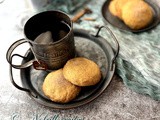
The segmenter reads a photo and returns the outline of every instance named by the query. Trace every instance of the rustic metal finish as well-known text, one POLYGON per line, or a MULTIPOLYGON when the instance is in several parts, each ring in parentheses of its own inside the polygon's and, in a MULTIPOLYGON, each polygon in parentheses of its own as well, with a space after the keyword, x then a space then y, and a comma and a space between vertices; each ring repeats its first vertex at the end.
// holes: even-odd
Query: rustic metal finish
MULTIPOLYGON (((99 33, 102 27, 98 30, 96 36, 88 34, 88 32, 83 30, 75 30, 74 29, 76 50, 77 56, 80 56, 85 57, 92 60, 97 63, 101 70, 102 76, 101 80, 98 84, 94 86, 86 87, 82 88, 81 92, 78 97, 74 100, 68 103, 64 104, 57 103, 50 100, 44 95, 42 90, 42 86, 44 79, 49 72, 45 71, 38 71, 36 70, 31 66, 27 68, 23 69, 21 69, 21 81, 24 88, 22 88, 17 85, 13 84, 15 87, 23 91, 26 91, 29 95, 32 98, 37 102, 45 106, 60 109, 67 109, 77 107, 88 103, 92 101, 98 97, 108 86, 114 74, 115 70, 115 64, 114 59, 116 59, 119 50, 119 46, 116 44, 118 48, 117 49, 118 51, 116 51, 117 54, 114 54, 113 50, 109 43, 103 38, 99 35, 99 33), (109 68, 113 67, 112 68, 112 69, 109 68)), ((26 63, 26 62, 31 60, 34 56, 32 52, 30 50, 26 52, 26 57, 24 58, 22 63, 26 63)), ((14 82, 15 83, 13 78, 12 69, 10 72, 12 79, 12 83, 14 82)))
POLYGON ((29 66, 32 65, 33 60, 27 62, 22 65, 15 65, 11 63, 11 59, 12 53, 16 47, 17 47, 21 44, 27 42, 30 44, 32 52, 33 52, 35 61, 38 61, 35 63, 40 63, 38 64, 33 64, 35 67, 35 69, 39 69, 46 70, 44 69, 51 70, 52 70, 60 68, 70 59, 74 57, 75 57, 75 51, 74 38, 72 22, 68 15, 62 12, 58 11, 47 11, 38 14, 30 18, 26 23, 24 28, 24 32, 26 39, 22 39, 17 41, 11 45, 7 52, 7 61, 15 68, 24 68, 29 66), (41 41, 37 42, 34 41, 38 35, 39 36, 42 33, 47 31, 51 31, 53 39, 52 43, 45 43, 41 43, 41 41), (43 63, 43 65, 40 64, 43 63))

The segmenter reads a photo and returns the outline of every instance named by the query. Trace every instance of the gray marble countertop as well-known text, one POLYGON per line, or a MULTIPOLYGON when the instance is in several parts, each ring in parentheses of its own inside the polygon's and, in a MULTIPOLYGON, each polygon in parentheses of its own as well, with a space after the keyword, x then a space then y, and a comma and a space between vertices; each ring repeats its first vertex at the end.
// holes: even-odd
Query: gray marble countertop
MULTIPOLYGON (((59 110, 45 107, 39 104, 34 101, 24 92, 20 91, 13 86, 10 81, 9 72, 9 66, 5 58, 6 52, 10 45, 15 41, 23 37, 23 28, 20 22, 24 15, 31 16, 30 8, 28 3, 26 2, 27 0, 21 1, 23 0, 5 0, 0 6, 0 19, 1 17, 0 26, 0 34, 1 42, 0 46, 1 52, 1 56, 0 67, 1 65, 0 74, 0 78, 1 82, 0 87, 0 120, 160 120, 160 103, 147 96, 142 95, 134 92, 126 87, 125 86, 122 81, 121 78, 116 75, 114 77, 107 89, 96 99, 92 102, 86 105, 77 108, 66 110, 59 110)), ((19 72, 17 69, 14 73, 14 77, 16 78, 16 82, 21 85, 19 72)), ((26 45, 16 50, 19 52, 25 53, 28 48, 26 45)))

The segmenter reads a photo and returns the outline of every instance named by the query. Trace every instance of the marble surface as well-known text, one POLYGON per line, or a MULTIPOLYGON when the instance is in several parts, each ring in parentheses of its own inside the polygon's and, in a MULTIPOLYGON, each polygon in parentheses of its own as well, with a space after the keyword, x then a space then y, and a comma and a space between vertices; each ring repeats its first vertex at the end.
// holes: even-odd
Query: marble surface
MULTIPOLYGON (((1 45, 0 43, 1 54, 0 67, 1 65, 0 74, 0 78, 1 82, 0 87, 0 120, 159 120, 160 118, 159 111, 160 113, 160 103, 150 98, 150 97, 139 94, 127 88, 123 83, 121 78, 116 74, 108 87, 103 94, 92 102, 86 105, 77 108, 66 110, 59 110, 45 107, 37 103, 30 98, 26 93, 21 91, 17 89, 11 84, 9 74, 9 66, 5 58, 6 52, 10 45, 15 41, 23 37, 23 23, 19 21, 25 16, 31 17, 32 12, 30 12, 31 8, 27 1, 27 0, 21 1, 23 0, 5 0, 0 6, 0 14, 1 18, 0 25, 0 31, 1 45)), ((29 46, 25 45, 14 51, 19 53, 24 54, 29 46)), ((14 76, 18 84, 21 85, 20 79, 19 70, 14 70, 14 76)), ((88 24, 92 24, 92 22, 88 22, 88 24)), ((102 23, 96 23, 98 25, 102 23)))

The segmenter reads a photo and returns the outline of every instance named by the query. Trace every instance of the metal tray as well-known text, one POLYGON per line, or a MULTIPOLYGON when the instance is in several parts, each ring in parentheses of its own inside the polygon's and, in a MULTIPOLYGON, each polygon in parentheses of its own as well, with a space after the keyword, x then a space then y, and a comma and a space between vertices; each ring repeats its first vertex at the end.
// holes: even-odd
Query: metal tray
POLYGON ((135 33, 143 32, 151 29, 158 25, 160 21, 160 9, 158 5, 157 4, 156 5, 154 1, 150 0, 143 0, 146 2, 153 8, 154 15, 153 20, 148 26, 142 29, 138 30, 134 30, 130 28, 127 25, 126 26, 124 22, 117 17, 111 14, 108 7, 109 5, 109 3, 113 0, 106 0, 103 5, 101 11, 104 23, 108 24, 108 23, 117 28, 124 31, 129 31, 135 33))
MULTIPOLYGON (((96 98, 106 89, 110 82, 114 74, 115 68, 115 60, 118 54, 119 50, 119 45, 116 39, 110 30, 110 32, 115 41, 117 45, 117 50, 114 55, 113 50, 109 43, 104 39, 98 35, 102 27, 101 27, 95 36, 90 34, 88 34, 88 31, 80 30, 74 30, 75 42, 77 56, 82 56, 92 60, 98 64, 101 70, 102 74, 102 78, 100 82, 97 85, 88 87, 83 87, 78 97, 72 101, 68 103, 63 104, 54 102, 50 100, 43 94, 42 90, 42 86, 44 79, 49 72, 40 70, 36 70, 31 66, 27 68, 21 69, 20 70, 21 79, 22 85, 23 87, 18 86, 15 82, 13 76, 12 69, 11 65, 10 67, 11 81, 15 87, 19 89, 27 92, 29 96, 35 100, 37 102, 45 106, 53 108, 61 109, 65 109, 77 107, 85 104, 90 102, 96 98)), ((33 56, 32 51, 28 50, 23 58, 22 64, 32 59, 34 59, 33 56)))

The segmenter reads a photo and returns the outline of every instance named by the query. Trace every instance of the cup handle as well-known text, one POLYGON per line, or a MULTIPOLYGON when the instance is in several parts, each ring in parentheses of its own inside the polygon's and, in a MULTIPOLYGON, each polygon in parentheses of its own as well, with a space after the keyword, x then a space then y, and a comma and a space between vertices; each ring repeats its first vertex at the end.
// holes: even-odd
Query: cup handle
POLYGON ((32 65, 34 61, 35 60, 31 60, 21 65, 14 65, 12 62, 12 57, 17 56, 22 57, 20 58, 25 58, 25 56, 22 56, 18 54, 13 54, 12 56, 12 53, 14 50, 16 48, 20 45, 27 42, 30 44, 31 44, 28 40, 22 39, 21 39, 17 41, 12 44, 9 48, 6 54, 6 58, 9 64, 14 68, 15 68, 19 69, 28 67, 32 65))
POLYGON ((109 28, 110 27, 105 26, 101 26, 98 30, 96 35, 94 36, 97 37, 99 36, 99 32, 100 32, 102 28, 105 28, 110 34, 114 40, 116 44, 116 51, 114 57, 112 59, 110 71, 111 70, 112 72, 113 68, 113 64, 114 64, 117 57, 119 53, 119 44, 117 39, 113 33, 109 28))

